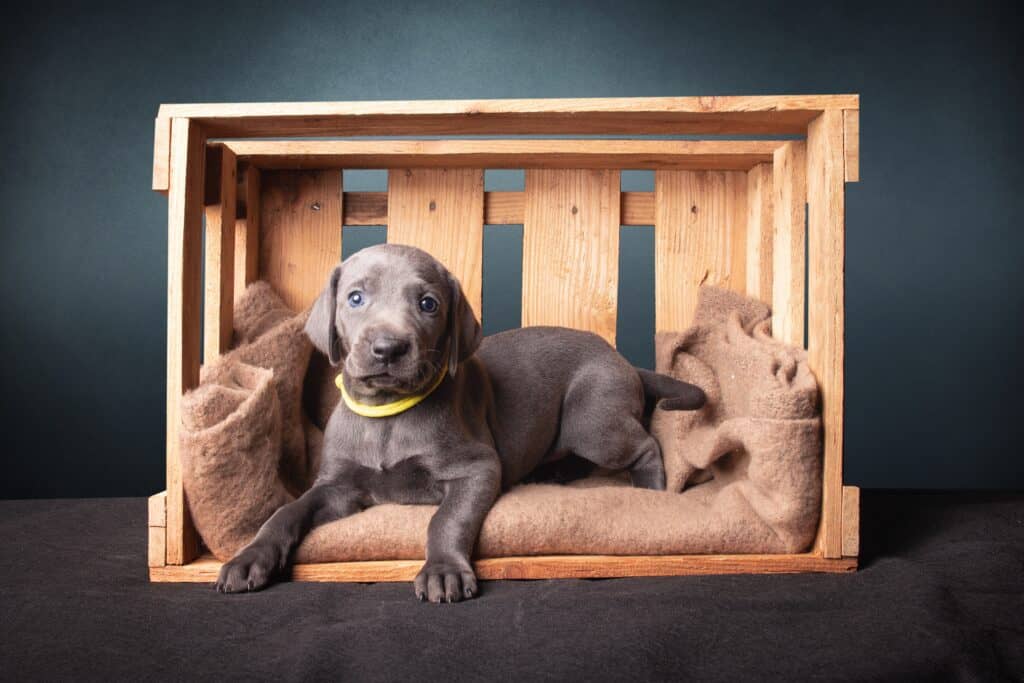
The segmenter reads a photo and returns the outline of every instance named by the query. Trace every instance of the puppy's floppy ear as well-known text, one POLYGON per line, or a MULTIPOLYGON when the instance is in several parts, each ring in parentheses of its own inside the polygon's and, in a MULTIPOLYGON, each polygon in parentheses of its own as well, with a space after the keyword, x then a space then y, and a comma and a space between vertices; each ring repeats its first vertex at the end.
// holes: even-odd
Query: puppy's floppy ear
POLYGON ((470 304, 466 301, 459 281, 449 273, 450 301, 448 314, 449 358, 449 372, 453 377, 456 373, 459 363, 467 359, 475 353, 480 344, 482 336, 481 327, 470 304))
POLYGON ((337 291, 342 267, 339 263, 332 272, 325 288, 314 302, 305 326, 305 331, 315 347, 327 356, 331 364, 335 366, 339 364, 344 354, 342 343, 336 327, 337 291))

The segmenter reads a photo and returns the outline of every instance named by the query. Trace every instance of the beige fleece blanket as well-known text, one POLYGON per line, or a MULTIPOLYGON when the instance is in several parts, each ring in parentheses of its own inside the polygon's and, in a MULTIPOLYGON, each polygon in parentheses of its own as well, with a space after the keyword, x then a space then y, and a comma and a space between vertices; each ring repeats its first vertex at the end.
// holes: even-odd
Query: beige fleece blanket
MULTIPOLYGON (((596 475, 569 485, 521 484, 501 496, 485 520, 476 552, 481 557, 547 554, 674 554, 799 552, 808 548, 814 537, 819 513, 821 481, 821 431, 815 380, 807 368, 805 352, 773 340, 768 333, 769 310, 762 304, 724 290, 702 288, 693 326, 684 332, 657 336, 658 369, 703 387, 710 398, 704 409, 692 413, 656 411, 650 428, 662 445, 670 487, 664 492, 634 489, 618 476, 596 475)), ((236 307, 236 349, 205 368, 200 387, 183 397, 182 474, 190 509, 201 536, 215 556, 225 560, 250 538, 274 509, 312 481, 320 458, 321 429, 337 401, 331 369, 301 334, 305 314, 291 316, 266 284, 256 283, 248 288, 236 307)), ((298 562, 423 558, 427 526, 436 507, 382 505, 312 530, 296 553, 298 562)))

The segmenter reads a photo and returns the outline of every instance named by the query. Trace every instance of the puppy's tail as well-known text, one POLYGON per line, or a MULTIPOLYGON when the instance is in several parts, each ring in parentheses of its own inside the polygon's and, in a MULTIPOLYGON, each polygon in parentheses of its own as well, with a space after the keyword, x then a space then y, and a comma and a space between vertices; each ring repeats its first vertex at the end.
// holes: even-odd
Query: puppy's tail
POLYGON ((703 390, 694 385, 677 380, 669 376, 641 368, 636 368, 642 383, 646 401, 653 408, 654 403, 664 410, 695 410, 700 408, 706 403, 706 396, 703 390))

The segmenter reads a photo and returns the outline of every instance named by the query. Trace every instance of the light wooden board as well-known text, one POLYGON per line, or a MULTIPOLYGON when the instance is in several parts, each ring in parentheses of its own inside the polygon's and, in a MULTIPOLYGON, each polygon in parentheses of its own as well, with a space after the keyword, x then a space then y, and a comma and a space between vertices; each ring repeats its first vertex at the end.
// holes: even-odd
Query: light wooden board
POLYGON ((818 381, 821 399, 824 440, 822 517, 817 541, 825 557, 834 558, 842 555, 842 493, 844 386, 844 274, 845 264, 843 115, 842 111, 826 111, 809 125, 807 144, 808 250, 808 362, 818 381))
MULTIPOLYGON (((375 226, 388 224, 388 204, 386 192, 344 192, 344 208, 343 223, 347 226, 375 226)), ((484 225, 522 224, 524 220, 525 204, 525 193, 520 191, 490 191, 484 193, 484 225)), ((620 223, 626 226, 652 226, 654 222, 654 192, 622 192, 620 204, 620 223)))
POLYGON ((166 527, 166 490, 148 497, 148 526, 153 527, 166 527))
POLYGON ((591 331, 601 336, 614 345, 616 329, 620 211, 620 173, 612 170, 569 170, 527 169, 525 176, 525 208, 523 226, 522 324, 526 326, 541 325, 556 325, 591 331))
MULTIPOLYGON (((205 208, 206 221, 204 335, 204 361, 209 362, 231 347, 233 330, 233 312, 235 281, 236 183, 237 184, 235 154, 225 146, 209 147, 207 153, 219 157, 217 177, 213 179, 219 186, 215 203, 208 203, 205 208)), ((208 163, 208 177, 212 171, 212 165, 208 163)))
POLYGON ((198 538, 190 518, 182 484, 179 447, 180 403, 184 392, 198 385, 200 360, 200 332, 202 248, 202 227, 205 138, 202 130, 194 123, 186 119, 174 119, 172 123, 169 191, 168 196, 168 291, 166 429, 167 519, 166 564, 183 564, 192 560, 198 552, 198 538))
POLYGON ((154 144, 154 153, 152 173, 152 190, 167 194, 169 186, 170 153, 171 133, 171 119, 167 117, 159 117, 155 119, 154 144))
POLYGON ((477 315, 481 315, 482 295, 483 203, 484 174, 482 169, 394 169, 389 172, 387 211, 387 239, 389 243, 412 245, 425 250, 447 267, 460 281, 465 297, 477 315))
POLYGON ((859 110, 844 110, 844 142, 845 176, 846 182, 859 182, 859 140, 860 136, 859 115, 859 110))
POLYGON ((806 254, 805 229, 806 207, 806 144, 802 141, 792 141, 775 152, 773 167, 773 230, 772 331, 775 337, 798 347, 804 347, 805 268, 806 254))
POLYGON ((148 541, 147 546, 147 563, 150 568, 166 567, 167 535, 167 529, 164 527, 159 527, 149 526, 147 530, 148 541))
POLYGON ((343 192, 343 224, 347 226, 371 226, 388 225, 388 192, 343 192))
POLYGON ((261 206, 260 173, 258 168, 247 166, 236 190, 236 199, 240 197, 243 201, 235 204, 241 204, 244 209, 243 216, 236 216, 234 252, 235 256, 234 277, 235 275, 234 294, 236 300, 241 296, 247 286, 259 278, 259 231, 261 206))
POLYGON ((279 172, 264 171, 261 175, 261 200, 259 235, 259 277, 268 281, 289 307, 297 311, 306 309, 324 287, 331 270, 341 259, 342 175, 340 169, 323 171, 279 172))
MULTIPOLYGON (((668 556, 596 556, 578 555, 489 558, 477 560, 473 567, 480 580, 526 580, 564 578, 612 578, 638 576, 704 575, 754 573, 847 572, 856 570, 857 558, 826 559, 814 554, 792 555, 690 555, 668 556)), ((423 560, 393 560, 296 565, 292 575, 293 580, 340 582, 411 582, 422 566, 423 560)), ((150 580, 158 582, 214 582, 222 564, 208 555, 185 567, 159 567, 150 569, 150 580)))
POLYGON ((702 133, 725 134, 802 134, 810 120, 825 109, 859 109, 858 95, 791 95, 771 96, 661 97, 420 101, 191 104, 161 105, 158 116, 195 117, 217 137, 240 137, 386 135, 535 134, 681 134, 702 133))
POLYGON ((853 486, 844 486, 842 492, 843 496, 842 509, 842 557, 858 557, 860 548, 859 532, 860 522, 860 488, 853 486))
POLYGON ((702 285, 716 285, 742 292, 746 290, 746 264, 747 176, 741 172, 657 171, 655 177, 655 251, 656 332, 685 330, 692 322, 696 306, 698 289, 702 285))
POLYGON ((745 141, 716 140, 704 141, 683 140, 547 139, 468 140, 450 140, 232 141, 227 143, 240 159, 262 168, 288 169, 343 168, 512 168, 605 168, 747 170, 757 164, 769 162, 774 151, 782 142, 767 140, 745 141))
POLYGON ((772 166, 769 162, 756 166, 747 173, 746 266, 746 294, 770 305, 772 300, 773 264, 772 166))

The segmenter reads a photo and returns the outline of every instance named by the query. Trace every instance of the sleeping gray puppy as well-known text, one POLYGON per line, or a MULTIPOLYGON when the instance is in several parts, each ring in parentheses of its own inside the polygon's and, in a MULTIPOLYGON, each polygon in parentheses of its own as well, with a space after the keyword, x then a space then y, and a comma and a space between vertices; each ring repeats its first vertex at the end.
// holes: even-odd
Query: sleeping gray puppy
POLYGON ((428 527, 425 564, 413 583, 420 600, 453 602, 476 595, 478 588, 470 560, 483 520, 501 490, 521 481, 539 465, 571 454, 612 470, 628 470, 634 486, 664 490, 665 474, 658 442, 644 429, 645 412, 659 399, 667 409, 698 409, 705 401, 701 389, 649 371, 636 369, 601 338, 591 333, 552 327, 522 328, 481 339, 481 328, 456 279, 428 253, 409 246, 381 245, 360 251, 335 268, 310 313, 305 332, 335 367, 340 364, 343 399, 326 424, 322 465, 314 485, 299 498, 277 510, 248 545, 222 567, 215 588, 226 593, 258 590, 287 569, 294 550, 310 529, 380 503, 440 505, 428 527))

